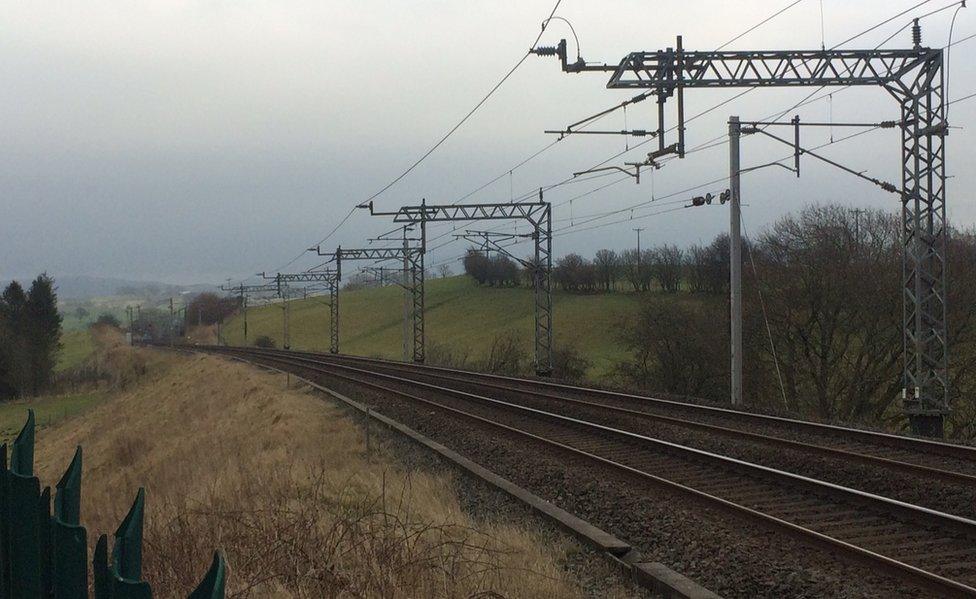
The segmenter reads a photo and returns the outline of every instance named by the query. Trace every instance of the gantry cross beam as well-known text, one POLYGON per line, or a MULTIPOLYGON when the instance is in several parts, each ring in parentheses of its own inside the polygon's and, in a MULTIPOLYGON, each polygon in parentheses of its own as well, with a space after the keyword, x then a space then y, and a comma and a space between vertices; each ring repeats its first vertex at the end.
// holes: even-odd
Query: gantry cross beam
MULTIPOLYGON (((535 371, 542 376, 552 375, 552 308, 551 285, 552 253, 551 205, 543 200, 541 191, 537 202, 429 205, 424 200, 420 205, 404 206, 393 212, 375 212, 372 201, 360 207, 369 209, 373 216, 391 216, 396 223, 419 225, 421 242, 420 262, 422 268, 424 251, 426 247, 426 224, 430 222, 444 222, 498 220, 525 220, 533 227, 534 253, 534 264, 538 266, 533 271, 534 310, 535 324, 535 371)), ((415 334, 415 354, 418 346, 423 356, 424 337, 422 328, 419 336, 415 334)), ((423 312, 423 296, 420 297, 419 311, 423 312)), ((422 289, 423 268, 419 270, 422 289)))
POLYGON ((536 54, 558 56, 565 72, 611 72, 608 89, 651 89, 659 101, 659 149, 650 159, 668 153, 685 154, 683 93, 686 88, 791 87, 800 86, 880 86, 897 100, 901 111, 903 287, 904 362, 903 375, 903 406, 913 432, 941 437, 944 417, 950 410, 949 396, 946 303, 946 261, 947 241, 945 175, 945 113, 943 49, 920 47, 920 31, 915 32, 916 46, 910 49, 742 51, 685 52, 680 36, 674 49, 630 53, 616 65, 567 63, 565 39, 557 47, 535 49, 536 54), (664 101, 677 93, 678 104, 677 142, 671 146, 664 145, 664 101))

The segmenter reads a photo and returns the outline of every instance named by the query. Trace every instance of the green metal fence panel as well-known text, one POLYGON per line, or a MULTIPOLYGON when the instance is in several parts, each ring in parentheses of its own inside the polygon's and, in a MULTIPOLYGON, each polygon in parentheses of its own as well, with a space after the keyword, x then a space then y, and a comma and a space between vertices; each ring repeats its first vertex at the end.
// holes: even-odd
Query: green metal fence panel
POLYGON ((80 525, 81 487, 82 465, 82 449, 79 445, 69 466, 56 486, 57 492, 54 506, 55 518, 66 524, 73 525, 80 525))
POLYGON ((93 581, 94 599, 110 599, 111 595, 110 590, 110 578, 108 560, 108 542, 107 535, 103 534, 98 537, 93 558, 93 581))
POLYGON ((224 559, 218 550, 214 555, 210 568, 201 582, 188 597, 188 599, 223 599, 225 593, 226 571, 226 564, 224 559))
MULTIPOLYGON (((80 524, 82 467, 82 449, 78 447, 69 466, 57 484, 52 507, 51 488, 46 486, 42 493, 39 479, 33 475, 35 420, 33 411, 29 409, 27 421, 11 446, 0 444, 0 599, 35 599, 39 597, 52 597, 56 599, 88 598, 87 551, 87 531, 80 524)), ((107 535, 99 535, 92 561, 94 599, 152 599, 151 585, 142 580, 142 546, 145 509, 145 490, 140 488, 131 508, 116 531, 110 560, 107 535)), ((224 599, 226 580, 226 561, 217 551, 205 576, 190 595, 190 599, 224 599)))
POLYGON ((44 487, 38 506, 38 517, 40 525, 39 532, 39 541, 41 561, 40 566, 40 575, 42 592, 45 597, 50 597, 52 590, 52 570, 53 566, 52 553, 52 531, 51 508, 51 487, 44 487))
POLYGON ((141 487, 132 506, 115 533, 115 539, 112 554, 112 562, 110 566, 112 599, 149 599, 151 595, 150 585, 141 580, 142 544, 145 503, 145 490, 141 487))
POLYGON ((6 511, 4 516, 7 521, 7 543, 6 548, 10 570, 10 581, 9 596, 13 599, 33 599, 43 594, 42 577, 42 537, 44 525, 41 509, 41 493, 39 480, 33 476, 34 412, 29 409, 27 421, 12 445, 10 469, 6 472, 6 511))
POLYGON ((5 442, 0 448, 0 597, 5 599, 9 597, 9 566, 7 545, 8 541, 7 526, 7 515, 8 511, 7 502, 7 493, 6 488, 7 484, 8 468, 7 456, 8 452, 8 447, 5 442))
POLYGON ((7 516, 8 526, 7 548, 10 568, 10 597, 17 599, 22 597, 32 599, 41 595, 41 551, 40 534, 42 524, 40 510, 41 495, 39 481, 34 477, 24 477, 8 471, 7 478, 9 495, 7 516))
POLYGON ((27 421, 22 429, 13 443, 12 448, 10 470, 15 473, 22 476, 33 476, 34 440, 35 442, 35 415, 33 409, 29 409, 27 421))
POLYGON ((152 594, 151 587, 147 582, 122 579, 117 579, 112 582, 112 599, 152 599, 152 594))
POLYGON ((57 491, 54 503, 54 514, 51 525, 53 546, 52 555, 52 593, 55 599, 62 599, 86 596, 88 587, 87 570, 87 532, 80 524, 81 478, 82 468, 82 449, 78 447, 70 465, 56 486, 57 491))

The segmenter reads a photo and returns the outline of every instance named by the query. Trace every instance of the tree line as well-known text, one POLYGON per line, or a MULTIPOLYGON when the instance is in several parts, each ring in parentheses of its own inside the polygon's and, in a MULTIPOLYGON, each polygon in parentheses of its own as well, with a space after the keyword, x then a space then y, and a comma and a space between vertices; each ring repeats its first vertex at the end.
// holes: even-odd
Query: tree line
MULTIPOLYGON (((744 393, 747 403, 769 410, 824 420, 901 428, 903 349, 902 233, 899 218, 884 211, 855 211, 837 206, 819 206, 780 219, 743 250, 743 291, 744 393)), ((645 298, 636 316, 621 322, 617 332, 632 356, 619 365, 619 374, 630 385, 661 392, 726 402, 729 394, 729 342, 727 293, 691 301, 658 296, 645 298)), ((946 425, 951 436, 976 439, 976 311, 976 234, 952 230, 948 250, 951 283, 948 288, 949 360, 952 414, 946 425)))
MULTIPOLYGON (((552 278, 555 285, 565 291, 575 293, 608 293, 618 291, 649 291, 655 288, 672 293, 684 289, 692 292, 720 294, 728 290, 729 264, 729 241, 727 235, 719 235, 709 245, 694 245, 684 249, 666 244, 638 251, 634 249, 619 252, 608 249, 599 249, 591 260, 576 253, 571 253, 557 259, 553 266, 552 278)), ((475 249, 469 249, 463 259, 463 270, 480 284, 499 287, 512 286, 532 286, 531 270, 496 252, 494 256, 475 249)))
MULTIPOLYGON (((743 247, 744 393, 747 403, 766 410, 822 420, 900 428, 903 355, 902 233, 899 218, 884 211, 856 210, 830 205, 811 207, 777 221, 743 247)), ((620 314, 616 335, 627 352, 614 371, 619 384, 652 392, 725 403, 729 394, 729 240, 721 234, 710 243, 683 248, 664 245, 641 251, 599 250, 591 260, 572 253, 556 260, 552 279, 559 288, 572 293, 604 293, 618 291, 659 291, 641 295, 636 312, 620 314)), ((976 439, 976 309, 976 232, 952 230, 949 236, 948 259, 948 348, 952 414, 946 425, 950 436, 976 439)), ((484 285, 530 285, 524 273, 514 278, 506 259, 468 253, 464 271, 484 285)))
POLYGON ((27 291, 18 281, 11 281, 0 296, 0 398, 6 399, 38 394, 51 385, 60 344, 62 316, 58 313, 56 290, 53 279, 46 274, 42 274, 35 278, 27 291))

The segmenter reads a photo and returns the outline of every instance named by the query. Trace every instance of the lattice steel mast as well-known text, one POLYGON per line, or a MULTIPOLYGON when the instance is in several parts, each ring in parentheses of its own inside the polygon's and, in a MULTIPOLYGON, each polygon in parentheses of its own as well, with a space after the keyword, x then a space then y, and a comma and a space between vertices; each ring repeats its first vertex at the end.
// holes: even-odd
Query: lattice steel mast
MULTIPOLYGON (((420 205, 404 206, 393 212, 375 212, 372 202, 360 207, 368 207, 373 216, 392 216, 395 223, 419 224, 421 235, 421 250, 426 249, 426 222, 446 222, 492 220, 524 220, 533 226, 534 262, 537 266, 533 271, 535 331, 535 368, 538 375, 549 376, 552 372, 552 305, 551 288, 552 250, 551 205, 543 200, 541 191, 537 202, 471 204, 428 205, 424 200, 420 205)), ((422 354, 424 341, 422 329, 418 338, 415 330, 415 353, 418 343, 422 354)), ((419 272, 422 286, 424 273, 422 267, 419 272)), ((419 309, 423 311, 423 299, 421 295, 419 309)), ((421 268, 423 263, 423 252, 421 252, 421 268)))
POLYGON ((881 86, 894 96, 901 108, 902 152, 902 211, 904 336, 903 404, 913 432, 940 437, 949 405, 949 385, 947 371, 946 270, 947 234, 945 196, 945 137, 948 130, 945 117, 943 50, 922 47, 920 31, 916 24, 913 49, 745 51, 684 51, 680 35, 676 47, 654 52, 632 52, 617 65, 568 63, 565 39, 558 46, 532 50, 537 54, 558 56, 566 73, 611 72, 608 89, 652 89, 659 101, 659 149, 648 156, 650 162, 665 154, 685 155, 684 90, 690 88, 841 86, 881 86), (665 146, 664 102, 676 94, 678 102, 677 142, 665 146))

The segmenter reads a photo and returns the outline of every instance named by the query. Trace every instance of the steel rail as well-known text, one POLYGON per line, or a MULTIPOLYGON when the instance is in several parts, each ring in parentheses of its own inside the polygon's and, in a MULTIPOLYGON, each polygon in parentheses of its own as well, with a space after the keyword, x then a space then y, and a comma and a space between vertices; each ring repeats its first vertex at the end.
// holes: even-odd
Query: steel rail
POLYGON ((849 500, 876 508, 882 507, 912 517, 919 517, 939 527, 960 527, 967 535, 976 540, 976 521, 971 519, 908 503, 859 490, 727 456, 613 427, 468 392, 402 377, 339 364, 326 363, 303 357, 293 357, 290 359, 320 366, 342 369, 369 376, 374 376, 400 383, 404 383, 490 405, 589 428, 620 437, 653 444, 660 448, 688 455, 740 470, 750 475, 771 476, 809 487, 813 491, 842 493, 849 500))
MULTIPOLYGON (((477 382, 454 375, 419 371, 405 364, 395 363, 391 364, 379 364, 379 368, 386 368, 403 373, 407 376, 423 376, 517 394, 534 396, 541 399, 607 411, 627 416, 749 441, 816 455, 822 455, 849 462, 857 462, 958 484, 976 486, 976 476, 952 470, 943 469, 816 444, 808 443, 711 424, 611 405, 567 397, 494 383, 477 382)), ((317 363, 321 361, 328 362, 333 356, 317 359, 307 358, 317 363)))
MULTIPOLYGON (((757 413, 622 392, 528 378, 507 376, 439 366, 413 364, 409 366, 418 370, 454 373, 465 376, 579 393, 583 393, 626 401, 632 401, 724 417, 738 418, 760 424, 790 426, 819 434, 829 434, 891 447, 961 459, 976 463, 976 447, 895 434, 757 413)), ((406 365, 397 361, 342 354, 334 357, 347 360, 395 365, 406 365)), ((330 357, 316 352, 298 351, 293 354, 330 357)))
MULTIPOLYGON (((976 597, 976 588, 929 571, 757 510, 607 458, 509 425, 369 380, 376 377, 423 388, 557 421, 578 427, 590 428, 601 433, 652 444, 733 466, 737 470, 745 469, 819 489, 832 495, 846 494, 850 502, 862 505, 866 502, 884 506, 899 513, 912 513, 928 522, 939 522, 937 526, 963 532, 972 538, 976 525, 974 521, 828 483, 707 452, 580 420, 448 388, 344 365, 316 363, 312 365, 301 363, 308 360, 297 356, 252 354, 252 357, 339 378, 413 401, 548 445, 674 491, 699 499, 730 512, 754 519, 828 550, 840 552, 863 563, 880 567, 893 574, 947 596, 960 597, 976 597), (335 370, 354 372, 367 378, 342 373, 335 370)), ((220 351, 229 354, 246 352, 220 351)))

